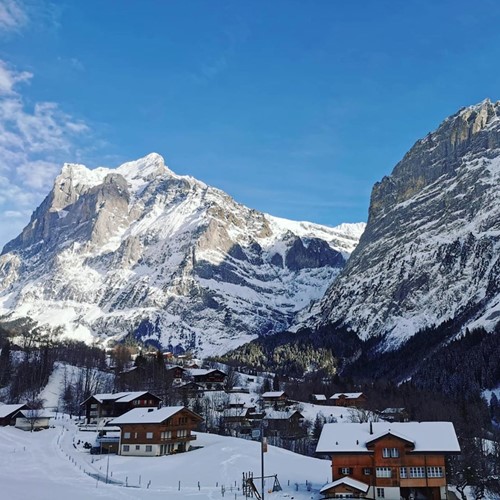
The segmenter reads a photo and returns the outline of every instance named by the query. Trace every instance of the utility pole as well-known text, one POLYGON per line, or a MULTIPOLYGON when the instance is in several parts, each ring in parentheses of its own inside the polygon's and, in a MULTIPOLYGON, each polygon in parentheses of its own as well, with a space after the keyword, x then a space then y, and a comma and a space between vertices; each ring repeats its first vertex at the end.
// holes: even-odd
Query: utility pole
POLYGON ((264 453, 267 452, 267 442, 264 433, 265 426, 264 425, 264 419, 262 419, 261 424, 261 496, 262 500, 264 500, 265 494, 265 490, 264 481, 265 483, 264 474, 264 453))

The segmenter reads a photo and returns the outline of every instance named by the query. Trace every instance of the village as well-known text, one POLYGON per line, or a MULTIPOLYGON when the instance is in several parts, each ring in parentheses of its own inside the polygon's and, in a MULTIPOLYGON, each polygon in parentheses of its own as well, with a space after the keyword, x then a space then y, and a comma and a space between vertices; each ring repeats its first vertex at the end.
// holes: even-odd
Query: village
MULTIPOLYGON (((311 393, 306 401, 292 400, 285 391, 261 374, 250 374, 223 367, 205 367, 201 360, 151 352, 145 356, 146 362, 135 359, 116 373, 116 385, 124 389, 93 393, 80 402, 76 412, 66 412, 64 398, 68 367, 58 362, 39 400, 45 403, 33 409, 26 403, 0 404, 0 425, 29 435, 38 436, 42 432, 61 432, 56 441, 61 447, 61 438, 65 440, 68 459, 86 475, 107 486, 151 488, 151 480, 156 488, 163 480, 156 478, 133 479, 133 470, 151 469, 151 461, 169 457, 169 466, 178 461, 192 470, 207 467, 199 458, 203 449, 228 440, 235 449, 252 449, 252 456, 228 482, 218 477, 211 487, 223 496, 227 493, 259 500, 268 495, 300 495, 300 490, 310 498, 367 498, 440 500, 457 498, 448 486, 446 464, 449 457, 461 452, 452 422, 410 422, 405 408, 384 408, 377 412, 366 409, 367 397, 363 392, 311 393), (279 448, 299 460, 308 460, 309 480, 291 476, 284 465, 264 468, 263 464, 279 448), (164 368, 161 384, 167 384, 168 390, 159 395, 152 390, 140 390, 138 384, 146 379, 147 365, 160 363, 164 368), (117 472, 118 464, 123 459, 133 460, 134 465, 124 477, 117 472), (102 468, 105 460, 107 464, 106 473, 102 468)), ((181 495, 182 483, 192 483, 193 477, 178 481, 176 494, 181 495)), ((196 485, 201 496, 201 484, 197 479, 196 485)))

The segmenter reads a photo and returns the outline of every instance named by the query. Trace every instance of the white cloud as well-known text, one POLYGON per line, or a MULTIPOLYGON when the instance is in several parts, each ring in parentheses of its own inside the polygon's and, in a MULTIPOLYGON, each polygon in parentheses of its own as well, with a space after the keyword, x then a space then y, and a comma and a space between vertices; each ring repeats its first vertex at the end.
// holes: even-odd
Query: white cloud
POLYGON ((14 31, 20 28, 26 24, 28 20, 28 16, 21 5, 21 3, 15 0, 0 0, 0 32, 4 31, 14 31))
POLYGON ((0 60, 0 95, 11 95, 15 94, 14 87, 17 83, 30 80, 33 76, 32 73, 26 72, 18 72, 9 68, 5 62, 0 60))
POLYGON ((73 160, 78 154, 81 139, 90 133, 90 129, 82 120, 76 119, 63 111, 56 102, 38 102, 29 107, 19 89, 20 84, 33 78, 32 73, 17 71, 0 59, 0 247, 9 239, 17 235, 23 227, 23 213, 26 224, 32 210, 43 200, 52 185, 54 178, 60 170, 63 162, 73 160))

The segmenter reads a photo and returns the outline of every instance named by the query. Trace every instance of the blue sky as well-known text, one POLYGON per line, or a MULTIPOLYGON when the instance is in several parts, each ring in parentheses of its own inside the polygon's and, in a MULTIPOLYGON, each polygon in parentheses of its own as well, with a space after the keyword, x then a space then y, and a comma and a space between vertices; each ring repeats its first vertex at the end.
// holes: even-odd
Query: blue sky
POLYGON ((485 99, 500 99, 500 3, 495 0, 461 1, 376 1, 184 0, 82 0, 0 0, 0 247, 19 232, 51 186, 63 162, 81 162, 90 167, 113 166, 155 151, 163 155, 170 168, 180 174, 189 174, 226 191, 241 203, 278 216, 332 225, 366 220, 372 185, 390 172, 413 143, 458 109, 485 99))

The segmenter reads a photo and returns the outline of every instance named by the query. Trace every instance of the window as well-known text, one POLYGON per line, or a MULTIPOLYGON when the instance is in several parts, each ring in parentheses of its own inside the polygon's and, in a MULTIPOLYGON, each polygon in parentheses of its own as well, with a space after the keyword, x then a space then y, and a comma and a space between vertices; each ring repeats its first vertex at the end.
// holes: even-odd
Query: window
POLYGON ((162 432, 161 433, 161 438, 162 440, 166 440, 171 439, 172 435, 172 432, 170 431, 164 431, 162 432))
POLYGON ((383 448, 382 452, 383 458, 395 458, 399 457, 399 449, 397 448, 383 448))
POLYGON ((125 452, 129 452, 130 448, 130 446, 128 445, 123 445, 123 451, 125 452))
POLYGON ((367 476, 372 474, 372 469, 370 468, 363 468, 363 475, 366 475, 367 476))
POLYGON ((130 439, 131 435, 131 433, 129 432, 125 432, 124 435, 124 439, 130 439))
POLYGON ((385 498, 385 493, 384 488, 376 488, 377 498, 385 498))
POLYGON ((188 433, 187 435, 187 431, 186 429, 182 429, 177 431, 177 436, 178 438, 187 437, 188 433))
POLYGON ((407 468, 405 467, 400 467, 400 478, 405 479, 407 478, 407 468))
POLYGON ((138 450, 140 450, 140 445, 135 445, 135 449, 138 450))
POLYGON ((153 432, 147 432, 146 434, 146 438, 149 439, 153 439, 153 432))
POLYGON ((344 475, 349 475, 353 473, 353 469, 348 467, 340 467, 338 470, 339 474, 344 475))
POLYGON ((152 445, 146 445, 146 452, 152 452, 152 445))
POLYGON ((376 470, 376 477, 381 478, 388 478, 392 477, 392 471, 390 467, 377 467, 376 470))
POLYGON ((437 467, 433 466, 427 468, 427 474, 429 478, 439 478, 443 477, 443 471, 442 467, 437 467))
POLYGON ((410 467, 410 477, 413 478, 425 478, 425 467, 410 467))

